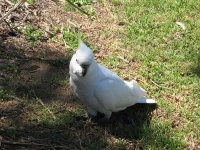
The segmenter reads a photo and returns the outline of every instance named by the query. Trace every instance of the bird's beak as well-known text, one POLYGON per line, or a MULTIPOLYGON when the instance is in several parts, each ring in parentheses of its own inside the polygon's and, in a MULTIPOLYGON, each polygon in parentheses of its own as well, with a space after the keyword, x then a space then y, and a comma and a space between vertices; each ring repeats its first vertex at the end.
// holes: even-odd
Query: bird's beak
POLYGON ((86 74, 87 73, 88 65, 83 65, 81 66, 83 70, 82 73, 83 78, 86 74))

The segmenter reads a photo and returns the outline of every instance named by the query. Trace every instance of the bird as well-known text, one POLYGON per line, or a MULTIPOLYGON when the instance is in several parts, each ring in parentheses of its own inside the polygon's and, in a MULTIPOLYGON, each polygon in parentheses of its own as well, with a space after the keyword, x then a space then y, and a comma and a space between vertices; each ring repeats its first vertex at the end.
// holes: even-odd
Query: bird
POLYGON ((69 68, 70 80, 70 84, 75 94, 78 98, 87 108, 88 112, 82 116, 86 116, 90 118, 94 118, 97 117, 97 114, 100 113, 104 114, 104 117, 100 119, 104 121, 109 120, 113 112, 117 112, 125 109, 128 107, 133 105, 137 103, 147 103, 156 104, 156 100, 145 98, 146 92, 135 80, 126 81, 121 78, 115 73, 100 64, 95 60, 94 55, 90 48, 84 43, 79 39, 79 47, 72 57, 70 61, 69 68))

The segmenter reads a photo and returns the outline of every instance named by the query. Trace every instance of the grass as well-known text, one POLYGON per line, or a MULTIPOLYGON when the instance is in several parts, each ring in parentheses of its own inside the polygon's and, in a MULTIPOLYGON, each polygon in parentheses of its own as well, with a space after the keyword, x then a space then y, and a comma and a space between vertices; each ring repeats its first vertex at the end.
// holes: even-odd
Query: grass
MULTIPOLYGON (((95 14, 95 10, 94 9, 91 5, 93 4, 93 1, 91 0, 72 0, 71 2, 77 6, 85 10, 89 15, 91 19, 92 19, 95 14)), ((74 11, 78 13, 80 13, 80 9, 79 11, 68 2, 66 2, 65 5, 65 9, 68 11, 74 11)))
MULTIPOLYGON (((2 122, 0 122, 0 138, 15 141, 23 141, 47 144, 52 146, 61 145, 76 149, 80 148, 85 149, 116 149, 120 150, 131 149, 166 149, 166 150, 198 149, 200 142, 199 129, 200 123, 199 119, 200 115, 199 111, 200 99, 199 87, 200 83, 200 55, 199 50, 200 20, 200 16, 198 12, 200 8, 200 2, 193 0, 186 1, 182 0, 157 1, 157 0, 132 1, 110 0, 109 2, 103 1, 100 4, 111 11, 116 18, 109 22, 107 26, 111 26, 116 22, 121 24, 115 27, 114 31, 107 28, 100 32, 101 36, 107 37, 111 35, 120 41, 120 45, 109 49, 108 56, 98 58, 98 62, 108 67, 127 80, 137 78, 139 84, 147 90, 148 96, 154 99, 159 103, 156 109, 151 106, 135 105, 122 112, 114 113, 109 124, 102 126, 95 125, 89 120, 84 121, 80 120, 76 120, 73 116, 85 112, 85 108, 70 92, 66 59, 62 58, 56 59, 50 62, 44 62, 51 67, 41 80, 41 83, 36 82, 33 87, 27 83, 28 89, 25 85, 21 87, 9 85, 13 82, 15 76, 20 77, 24 70, 20 71, 20 66, 15 64, 10 64, 1 66, 0 70, 11 75, 11 77, 1 83, 7 88, 0 88, 0 109, 3 114, 12 114, 10 119, 0 115, 2 122), (9 106, 3 107, 5 103, 18 94, 17 90, 23 93, 19 98, 18 102, 14 103, 11 110, 2 109, 9 106), (41 99, 47 107, 57 118, 53 119, 51 113, 39 103, 37 99, 41 99), (186 27, 185 31, 180 26, 176 24, 177 21, 182 22, 186 27), (129 64, 118 58, 119 55, 128 60, 129 64), (43 94, 46 90, 49 96, 46 98, 43 94), (59 91, 59 97, 55 97, 55 91, 59 91)), ((71 56, 77 46, 77 33, 70 26, 53 28, 53 41, 59 42, 68 46, 67 50, 71 56), (61 33, 62 38, 58 37, 61 33)), ((39 41, 44 31, 37 30, 32 26, 26 29, 24 34, 34 41, 39 41)), ((88 41, 87 43, 92 49, 95 48, 95 54, 100 53, 101 49, 96 48, 95 43, 88 41)), ((78 1, 82 6, 91 5, 90 1, 78 1)), ((14 56, 11 57, 2 55, 3 59, 10 59, 15 60, 14 56)), ((113 44, 115 39, 111 38, 108 44, 113 44)), ((83 41, 86 41, 86 37, 82 34, 83 41)), ((92 37, 96 31, 91 31, 92 37)), ((101 43, 103 45, 106 40, 101 43)))
MULTIPOLYGON (((154 97, 158 102, 159 108, 162 112, 162 116, 153 116, 152 124, 167 124, 169 125, 155 130, 160 130, 165 134, 169 133, 171 134, 169 138, 174 139, 179 139, 182 143, 172 142, 172 140, 167 141, 168 138, 161 140, 159 134, 156 135, 156 147, 153 146, 152 149, 160 147, 159 145, 165 149, 183 149, 184 147, 192 144, 189 137, 193 136, 195 142, 199 141, 199 129, 196 127, 200 125, 198 120, 199 114, 199 89, 198 84, 200 83, 199 74, 194 70, 199 70, 199 43, 198 36, 200 33, 199 15, 197 11, 200 5, 199 2, 193 1, 155 1, 124 1, 120 6, 120 10, 113 8, 113 11, 117 12, 122 20, 125 24, 126 36, 122 35, 118 35, 122 38, 123 46, 130 50, 130 56, 126 57, 134 57, 142 63, 138 73, 140 77, 145 79, 142 86, 147 90, 150 97, 154 97), (174 116, 178 114, 183 118, 180 121, 179 127, 175 129, 168 126, 175 120, 174 116), (186 30, 181 29, 181 27, 176 24, 176 21, 180 21, 184 23, 186 27, 186 30)), ((113 2, 116 4, 117 0, 113 2)))
POLYGON ((29 40, 36 41, 40 40, 40 39, 44 33, 41 29, 37 29, 32 25, 29 26, 29 27, 25 29, 24 33, 28 38, 29 36, 29 40))

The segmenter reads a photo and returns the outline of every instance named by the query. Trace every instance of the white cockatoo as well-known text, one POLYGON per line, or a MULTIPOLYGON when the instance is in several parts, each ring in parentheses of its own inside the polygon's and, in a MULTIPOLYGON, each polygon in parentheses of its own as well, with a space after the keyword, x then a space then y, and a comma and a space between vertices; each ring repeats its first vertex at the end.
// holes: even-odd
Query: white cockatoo
POLYGON ((83 104, 87 106, 88 110, 88 117, 96 117, 98 112, 105 114, 104 120, 108 120, 111 116, 112 112, 117 112, 125 109, 128 107, 133 105, 137 103, 156 103, 153 99, 148 99, 145 97, 146 91, 142 88, 141 88, 135 80, 129 82, 122 79, 117 75, 110 70, 99 64, 95 60, 92 52, 83 42, 79 40, 79 47, 78 49, 71 59, 69 69, 70 67, 70 84, 74 91, 76 96, 78 97, 83 104))

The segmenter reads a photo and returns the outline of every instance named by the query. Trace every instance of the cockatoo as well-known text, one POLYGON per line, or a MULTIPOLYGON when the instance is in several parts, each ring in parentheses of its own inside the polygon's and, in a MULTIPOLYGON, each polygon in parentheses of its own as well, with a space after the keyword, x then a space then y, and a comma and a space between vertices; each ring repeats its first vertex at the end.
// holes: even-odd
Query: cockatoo
POLYGON ((105 114, 104 119, 107 120, 111 117, 112 112, 117 112, 125 109, 128 107, 133 105, 137 103, 156 103, 156 101, 151 99, 147 99, 145 96, 146 92, 143 88, 141 88, 135 80, 129 82, 122 79, 116 74, 110 70, 99 64, 95 61, 94 56, 90 48, 86 46, 83 42, 79 40, 79 47, 75 54, 72 56, 69 67, 70 79, 70 84, 74 91, 76 95, 80 100, 86 106, 88 110, 88 117, 96 117, 98 112, 105 114))

